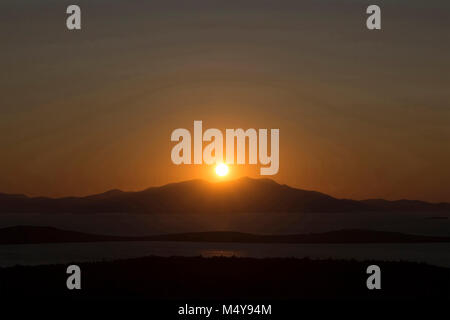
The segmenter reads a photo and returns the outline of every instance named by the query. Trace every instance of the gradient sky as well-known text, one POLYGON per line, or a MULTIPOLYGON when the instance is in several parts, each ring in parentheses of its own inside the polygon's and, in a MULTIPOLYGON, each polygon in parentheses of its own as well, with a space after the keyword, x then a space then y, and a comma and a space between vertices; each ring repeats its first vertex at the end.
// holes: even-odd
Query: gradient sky
MULTIPOLYGON (((214 179, 212 166, 174 166, 170 159, 170 132, 180 126, 192 130, 193 120, 203 120, 203 128, 280 128, 280 172, 273 177, 276 181, 301 188, 321 191, 337 197, 354 198, 418 199, 450 202, 450 1, 376 1, 382 8, 382 31, 368 31, 365 27, 365 9, 372 1, 357 0, 275 1, 262 0, 240 1, 195 0, 163 1, 114 0, 62 1, 3 0, 0 4, 0 85, 2 89, 0 97, 0 192, 50 196, 83 195, 101 192, 114 188, 134 190, 192 178, 214 179), (83 29, 77 32, 66 31, 66 6, 75 3, 82 7, 83 29)), ((244 175, 259 176, 259 166, 232 167, 230 178, 244 175)))

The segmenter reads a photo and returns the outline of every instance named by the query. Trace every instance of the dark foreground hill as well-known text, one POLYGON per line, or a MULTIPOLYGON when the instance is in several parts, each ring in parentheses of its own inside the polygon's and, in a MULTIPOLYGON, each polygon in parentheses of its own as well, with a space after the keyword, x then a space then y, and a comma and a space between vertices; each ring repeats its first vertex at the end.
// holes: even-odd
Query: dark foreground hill
POLYGON ((62 230, 51 227, 27 226, 17 226, 0 229, 0 244, 62 243, 73 242, 94 242, 117 241, 180 241, 203 242, 228 242, 251 243, 418 243, 441 242, 450 242, 450 237, 443 237, 412 235, 394 232, 390 232, 366 230, 343 230, 320 233, 285 235, 262 235, 234 232, 200 232, 158 235, 151 236, 135 237, 99 235, 70 231, 62 230))
POLYGON ((370 211, 409 211, 450 212, 450 204, 446 203, 435 204, 419 201, 402 200, 398 201, 374 200, 359 201, 344 199, 337 199, 319 192, 302 190, 279 184, 272 180, 266 179, 258 179, 242 178, 237 180, 218 183, 212 183, 201 180, 194 180, 170 184, 137 192, 126 192, 115 190, 100 194, 84 197, 69 197, 56 199, 43 197, 31 198, 24 195, 16 195, 0 194, 0 213, 100 213, 111 212, 148 214, 155 213, 202 213, 206 214, 225 213, 245 213, 308 212, 347 212, 370 211))
POLYGON ((265 299, 278 300, 311 299, 430 299, 437 300, 450 298, 450 269, 430 266, 423 264, 400 262, 366 262, 283 258, 261 259, 248 258, 152 257, 141 258, 111 262, 83 263, 79 264, 82 274, 81 290, 66 290, 66 265, 58 265, 27 267, 14 267, 0 269, 0 281, 2 285, 0 296, 9 299, 40 298, 48 297, 66 299, 106 299, 110 298, 119 299, 139 298, 183 301, 183 304, 194 299, 213 300, 265 299), (381 267, 381 290, 368 290, 366 286, 366 268, 373 263, 381 267))

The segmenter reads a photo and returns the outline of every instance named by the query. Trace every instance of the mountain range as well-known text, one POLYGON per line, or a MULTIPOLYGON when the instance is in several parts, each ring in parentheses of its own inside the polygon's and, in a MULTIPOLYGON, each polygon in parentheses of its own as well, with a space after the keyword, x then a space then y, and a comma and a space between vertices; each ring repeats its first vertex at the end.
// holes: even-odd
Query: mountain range
POLYGON ((405 200, 391 201, 380 199, 361 200, 338 199, 320 192, 303 190, 280 184, 270 179, 253 179, 245 177, 236 180, 214 183, 201 180, 193 180, 169 184, 135 192, 126 192, 118 190, 112 190, 104 193, 82 197, 49 198, 45 197, 30 197, 23 195, 0 194, 0 213, 76 213, 82 214, 105 213, 138 213, 142 214, 165 213, 238 213, 314 212, 401 211, 409 212, 413 211, 436 212, 450 213, 450 203, 431 203, 414 200, 405 200))

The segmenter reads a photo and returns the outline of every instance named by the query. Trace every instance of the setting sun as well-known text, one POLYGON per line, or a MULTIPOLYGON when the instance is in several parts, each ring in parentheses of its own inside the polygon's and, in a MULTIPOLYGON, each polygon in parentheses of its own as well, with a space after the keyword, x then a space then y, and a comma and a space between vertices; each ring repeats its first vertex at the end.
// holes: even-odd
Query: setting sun
POLYGON ((229 169, 227 165, 223 163, 221 163, 216 166, 215 171, 218 176, 224 176, 228 174, 229 169))

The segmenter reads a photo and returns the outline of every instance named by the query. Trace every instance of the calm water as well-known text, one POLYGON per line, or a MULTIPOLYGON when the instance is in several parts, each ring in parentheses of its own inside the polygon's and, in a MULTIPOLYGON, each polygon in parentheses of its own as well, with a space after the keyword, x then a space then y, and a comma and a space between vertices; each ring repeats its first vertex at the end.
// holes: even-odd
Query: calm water
MULTIPOLYGON (((223 214, 200 215, 190 214, 158 214, 146 215, 112 214, 79 215, 65 214, 5 214, 1 216, 0 227, 19 225, 32 225, 51 226, 63 229, 100 234, 133 235, 145 235, 184 232, 215 231, 236 231, 263 234, 287 234, 320 232, 354 228, 402 232, 412 234, 450 236, 450 214, 439 214, 447 219, 429 219, 436 214, 422 213, 365 213, 325 213, 235 214, 231 215, 223 214)), ((153 242, 104 243, 19 245, 0 245, 0 266, 9 266, 19 264, 33 265, 40 264, 106 260, 139 257, 147 255, 170 256, 211 256, 215 255, 253 257, 293 257, 400 260, 427 262, 431 264, 450 267, 450 244, 241 244, 207 243, 153 242)))
POLYGON ((335 258, 364 260, 371 259, 395 261, 399 260, 425 262, 434 265, 450 267, 450 243, 435 244, 256 244, 173 242, 109 242, 105 243, 76 243, 54 244, 14 245, 0 245, 0 266, 52 264, 75 262, 108 260, 139 257, 148 255, 169 256, 232 256, 261 258, 266 257, 296 257, 301 258, 306 257, 322 259, 335 258))

